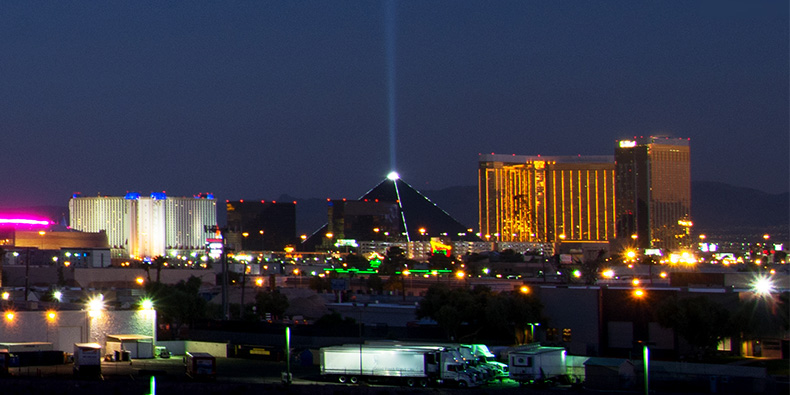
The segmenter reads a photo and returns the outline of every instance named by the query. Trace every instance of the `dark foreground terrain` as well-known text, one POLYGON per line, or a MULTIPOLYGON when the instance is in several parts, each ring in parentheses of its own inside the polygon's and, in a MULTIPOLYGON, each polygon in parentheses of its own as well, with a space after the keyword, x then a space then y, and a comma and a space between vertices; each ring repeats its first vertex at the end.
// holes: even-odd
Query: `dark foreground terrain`
MULTIPOLYGON (((323 381, 316 366, 292 366, 293 383, 289 385, 282 384, 281 374, 285 369, 285 363, 232 358, 217 358, 217 376, 215 380, 202 381, 194 380, 186 376, 182 358, 175 357, 167 359, 135 360, 131 362, 102 362, 102 377, 88 378, 74 378, 71 364, 53 366, 10 368, 9 375, 0 378, 0 394, 54 395, 140 395, 155 394, 223 395, 276 393, 320 395, 360 394, 385 395, 422 393, 427 394, 541 394, 608 393, 568 387, 536 388, 519 387, 515 382, 507 380, 469 389, 445 387, 431 388, 411 388, 363 383, 359 385, 341 384, 323 381), (152 374, 156 379, 152 384, 152 374)), ((650 393, 655 395, 670 394, 693 394, 678 387, 677 392, 658 392, 651 389, 650 393)), ((788 394, 787 387, 781 385, 781 389, 769 393, 788 394)), ((632 392, 617 391, 617 393, 645 393, 642 387, 632 392)))

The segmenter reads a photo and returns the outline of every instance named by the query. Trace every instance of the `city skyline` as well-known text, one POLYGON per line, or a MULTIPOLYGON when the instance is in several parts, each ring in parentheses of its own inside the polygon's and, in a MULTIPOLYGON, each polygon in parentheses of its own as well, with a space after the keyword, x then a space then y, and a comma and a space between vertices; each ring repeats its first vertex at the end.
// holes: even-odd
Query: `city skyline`
POLYGON ((788 192, 788 3, 779 1, 745 4, 698 1, 688 4, 613 2, 500 2, 495 7, 483 2, 399 2, 395 0, 363 3, 277 2, 243 4, 7 3, 0 5, 1 54, 0 127, 8 182, 0 196, 0 206, 64 205, 75 191, 87 196, 167 191, 170 196, 190 196, 198 192, 213 192, 219 200, 256 199, 274 200, 285 194, 302 198, 356 198, 394 169, 420 191, 476 184, 478 154, 611 155, 613 141, 648 135, 688 136, 695 148, 691 156, 692 180, 716 181, 773 193, 788 192))

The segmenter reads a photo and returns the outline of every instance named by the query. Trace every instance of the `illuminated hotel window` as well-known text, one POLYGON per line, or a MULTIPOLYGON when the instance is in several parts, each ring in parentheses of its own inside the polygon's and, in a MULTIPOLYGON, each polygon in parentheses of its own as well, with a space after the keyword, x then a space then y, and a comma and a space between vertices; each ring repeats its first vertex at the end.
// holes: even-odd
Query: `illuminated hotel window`
POLYGON ((717 347, 717 351, 732 351, 731 338, 724 338, 718 343, 717 347))
POLYGON ((562 331, 562 341, 565 342, 571 342, 572 336, 572 332, 570 328, 564 328, 562 331))

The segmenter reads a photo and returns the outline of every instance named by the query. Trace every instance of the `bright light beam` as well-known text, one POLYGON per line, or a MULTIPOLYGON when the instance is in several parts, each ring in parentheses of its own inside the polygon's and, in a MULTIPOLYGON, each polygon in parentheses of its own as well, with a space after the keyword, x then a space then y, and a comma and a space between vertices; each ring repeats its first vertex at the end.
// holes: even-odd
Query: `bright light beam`
POLYGON ((395 51, 396 47, 395 26, 396 17, 395 0, 389 0, 386 2, 385 27, 385 38, 387 71, 388 103, 389 120, 388 118, 390 153, 390 169, 396 169, 396 123, 397 119, 396 114, 396 94, 395 51))

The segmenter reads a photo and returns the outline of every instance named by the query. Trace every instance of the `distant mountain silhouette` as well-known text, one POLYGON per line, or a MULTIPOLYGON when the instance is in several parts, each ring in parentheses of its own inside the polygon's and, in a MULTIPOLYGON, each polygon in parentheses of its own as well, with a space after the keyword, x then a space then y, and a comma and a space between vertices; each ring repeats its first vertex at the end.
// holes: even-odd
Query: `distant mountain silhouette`
POLYGON ((704 227, 751 226, 787 226, 790 219, 790 194, 786 192, 779 194, 770 194, 754 189, 733 186, 728 184, 717 182, 699 181, 692 183, 692 217, 696 226, 704 227))
MULTIPOLYGON (((694 224, 694 233, 714 234, 734 239, 741 236, 768 233, 776 236, 775 240, 787 241, 790 225, 790 193, 771 194, 751 188, 733 186, 725 183, 704 181, 693 181, 692 186, 692 217, 694 224)), ((455 186, 439 190, 431 190, 421 191, 425 196, 467 228, 478 229, 478 186, 455 186)), ((311 198, 302 200, 283 193, 277 201, 296 201, 297 233, 310 235, 327 222, 327 206, 326 199, 311 198)), ((48 218, 57 223, 68 221, 68 208, 61 206, 38 206, 26 208, 0 208, 0 214, 32 214, 48 218)), ((218 223, 224 226, 226 216, 224 205, 218 205, 218 223)))
MULTIPOLYGON (((774 234, 779 240, 786 241, 788 237, 788 229, 790 222, 790 193, 772 194, 754 189, 734 186, 720 182, 694 181, 692 185, 692 217, 695 234, 703 233, 720 236, 726 238, 745 237, 750 234, 774 234)), ((478 228, 478 186, 458 186, 434 191, 422 191, 430 199, 460 222, 476 229, 478 228)))

